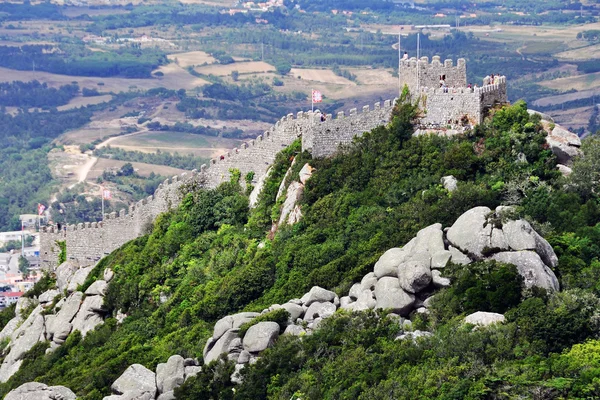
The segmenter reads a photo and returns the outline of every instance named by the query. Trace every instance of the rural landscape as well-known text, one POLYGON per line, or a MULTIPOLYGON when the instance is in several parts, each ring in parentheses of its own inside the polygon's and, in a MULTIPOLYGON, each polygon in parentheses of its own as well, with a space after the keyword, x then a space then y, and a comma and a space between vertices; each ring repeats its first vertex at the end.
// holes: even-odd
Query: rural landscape
POLYGON ((0 309, 0 396, 8 400, 333 399, 578 399, 600 397, 600 280, 600 2, 594 0, 504 1, 271 0, 264 2, 233 0, 50 0, 0 2, 0 309), (466 111, 447 118, 459 100, 466 111), (439 73, 412 74, 422 65, 439 73), (456 80, 444 70, 465 73, 456 80))

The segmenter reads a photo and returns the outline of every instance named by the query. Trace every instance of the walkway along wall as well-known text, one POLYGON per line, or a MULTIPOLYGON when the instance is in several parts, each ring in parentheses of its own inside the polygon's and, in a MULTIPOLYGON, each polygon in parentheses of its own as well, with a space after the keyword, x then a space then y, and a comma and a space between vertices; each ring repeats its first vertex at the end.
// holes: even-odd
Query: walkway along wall
POLYGON ((349 143, 352 138, 387 122, 391 113, 393 102, 388 99, 382 108, 378 102, 371 111, 370 106, 365 106, 362 113, 357 113, 356 109, 350 110, 349 117, 340 112, 335 120, 329 117, 327 122, 320 122, 320 114, 309 112, 298 112, 296 119, 292 113, 284 117, 268 130, 254 139, 230 151, 202 166, 200 171, 193 171, 171 178, 160 185, 155 194, 120 212, 107 215, 104 221, 66 226, 66 230, 59 231, 52 227, 44 228, 40 236, 40 254, 42 268, 53 270, 57 267, 60 250, 57 241, 65 241, 67 260, 75 261, 82 265, 91 265, 127 242, 148 232, 153 222, 158 215, 179 205, 184 195, 188 184, 195 183, 208 188, 212 188, 229 179, 231 168, 239 169, 243 177, 250 171, 255 172, 255 181, 265 174, 279 152, 301 136, 303 141, 303 149, 312 150, 314 157, 328 156, 337 150, 340 143, 349 143))

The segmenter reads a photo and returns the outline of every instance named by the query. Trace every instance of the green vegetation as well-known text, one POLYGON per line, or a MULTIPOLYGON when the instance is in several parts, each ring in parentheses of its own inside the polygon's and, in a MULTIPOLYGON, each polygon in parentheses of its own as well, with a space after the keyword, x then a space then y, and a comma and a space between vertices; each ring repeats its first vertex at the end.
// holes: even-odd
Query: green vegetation
MULTIPOLYGON (((31 362, 0 388, 2 394, 28 380, 67 385, 83 399, 100 399, 109 393, 109 386, 129 364, 140 363, 152 368, 173 354, 199 357, 216 319, 241 310, 252 311, 302 295, 314 284, 343 293, 370 269, 384 250, 407 242, 420 229, 437 221, 448 227, 463 212, 476 205, 515 204, 517 213, 530 219, 549 239, 559 254, 558 275, 565 292, 522 291, 523 284, 513 265, 477 263, 467 269, 453 265, 447 272, 456 284, 438 293, 428 317, 413 317, 414 326, 434 331, 434 336, 417 342, 393 340, 401 327, 381 313, 343 314, 325 321, 321 330, 301 339, 283 338, 254 365, 244 370, 244 383, 233 394, 228 377, 234 369, 230 363, 215 363, 177 390, 178 398, 314 398, 450 398, 482 399, 502 393, 517 394, 543 389, 549 397, 589 394, 597 372, 578 372, 577 366, 588 363, 581 352, 596 345, 597 317, 600 313, 600 286, 596 286, 600 254, 600 212, 597 195, 586 182, 600 173, 596 158, 578 160, 569 180, 556 173, 554 158, 546 148, 539 118, 528 116, 524 102, 497 111, 492 120, 465 135, 452 138, 433 136, 411 137, 415 106, 404 97, 388 127, 380 127, 358 139, 341 154, 329 159, 312 159, 308 153, 299 153, 298 141, 279 155, 256 208, 249 211, 246 191, 239 185, 243 177, 235 170, 231 181, 213 190, 191 189, 179 208, 157 218, 151 233, 128 243, 98 264, 87 285, 108 266, 116 272, 104 299, 110 317, 120 310, 130 315, 121 326, 112 318, 83 340, 75 334, 54 354, 46 356, 36 347, 29 354, 31 362), (272 240, 264 239, 279 211, 275 195, 294 154, 297 159, 289 180, 294 179, 306 161, 316 168, 302 199, 303 219, 294 227, 281 227, 272 240), (478 309, 506 313, 506 325, 477 330, 459 323, 463 315, 478 309), (439 184, 440 177, 450 173, 460 179, 457 190, 450 193, 439 184), (516 162, 521 152, 529 162, 516 162)), ((283 312, 272 312, 260 318, 279 321, 288 318, 283 312)), ((594 137, 583 147, 593 154, 600 146, 594 137)))
POLYGON ((20 70, 31 70, 33 65, 38 70, 59 74, 79 76, 97 76, 101 77, 118 76, 130 78, 151 78, 151 72, 159 66, 167 63, 165 55, 157 50, 143 50, 136 46, 124 47, 109 53, 100 53, 91 51, 83 46, 65 45, 58 51, 53 50, 53 46, 45 45, 25 45, 20 47, 0 46, 0 66, 20 70))
POLYGON ((17 81, 9 83, 0 83, 0 106, 33 107, 53 107, 66 104, 79 93, 79 88, 76 84, 65 85, 57 89, 48 87, 46 83, 41 83, 37 81, 26 82, 17 81))

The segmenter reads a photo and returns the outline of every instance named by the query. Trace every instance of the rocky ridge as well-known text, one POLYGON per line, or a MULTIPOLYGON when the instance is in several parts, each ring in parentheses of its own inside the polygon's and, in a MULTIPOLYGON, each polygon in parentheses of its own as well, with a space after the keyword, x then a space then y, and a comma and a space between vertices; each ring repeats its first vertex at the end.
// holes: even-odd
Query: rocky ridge
MULTIPOLYGON (((475 207, 462 214, 453 225, 444 229, 441 224, 434 224, 419 231, 416 236, 402 247, 389 249, 379 258, 373 270, 352 286, 347 295, 340 298, 336 293, 317 286, 301 297, 282 304, 275 304, 260 312, 243 312, 226 316, 215 323, 212 337, 207 341, 203 353, 204 363, 208 364, 223 355, 237 364, 231 381, 241 382, 240 372, 246 365, 255 363, 262 352, 275 343, 280 335, 308 335, 318 328, 320 323, 340 309, 355 312, 374 309, 388 309, 393 312, 389 316, 396 319, 403 329, 397 340, 417 340, 432 333, 412 330, 409 318, 412 313, 427 313, 436 290, 451 285, 450 280, 442 276, 443 269, 450 263, 467 266, 474 261, 495 260, 514 264, 525 280, 526 287, 541 287, 551 291, 559 291, 558 281, 552 270, 557 264, 557 258, 551 246, 524 220, 511 219, 512 207, 498 207, 493 211, 487 207, 475 207), (284 309, 289 316, 286 322, 261 321, 252 325, 253 320, 261 315, 284 309), (240 336, 242 325, 250 323, 250 327, 240 336)), ((202 370, 197 360, 174 355, 165 363, 159 364, 154 372, 139 364, 132 364, 111 386, 112 394, 102 400, 156 399, 161 400, 174 399, 174 389, 202 370)), ((83 328, 82 333, 89 330, 74 322, 80 314, 88 316, 91 326, 98 321, 89 313, 98 313, 97 300, 90 301, 90 306, 84 307, 85 301, 79 300, 82 292, 73 292, 62 304, 65 311, 65 321, 71 314, 71 330, 83 328), (75 315, 72 310, 78 302, 82 303, 75 315)), ((9 393, 7 399, 29 400, 61 397, 43 397, 53 390, 66 392, 64 399, 73 399, 67 388, 46 386, 36 383, 27 383, 9 393)), ((465 323, 481 326, 504 322, 504 315, 485 312, 477 312, 465 317, 465 323)), ((43 327, 33 333, 37 340, 63 340, 64 334, 55 332, 49 337, 45 326, 54 323, 52 317, 48 323, 39 312, 31 321, 43 327)), ((85 293, 86 298, 102 297, 113 274, 111 270, 105 270, 103 279, 92 284, 85 293)), ((63 288, 71 283, 65 276, 75 276, 78 271, 73 265, 63 264, 57 272, 57 285, 63 288)), ((53 297, 54 292, 49 291, 39 297, 46 301, 53 297)), ((17 316, 25 306, 21 303, 17 308, 17 316)))
POLYGON ((4 360, 0 368, 0 382, 5 382, 18 371, 23 361, 24 355, 37 343, 43 341, 50 341, 50 346, 46 352, 51 352, 65 342, 69 334, 77 330, 84 336, 90 331, 103 322, 104 312, 104 296, 108 283, 113 276, 112 270, 105 271, 104 280, 95 281, 84 293, 76 290, 85 280, 93 267, 80 267, 75 263, 67 261, 59 266, 55 272, 57 289, 51 289, 41 294, 36 298, 21 298, 17 304, 15 316, 4 328, 0 333, 0 340, 9 339, 9 343, 3 352, 4 360))

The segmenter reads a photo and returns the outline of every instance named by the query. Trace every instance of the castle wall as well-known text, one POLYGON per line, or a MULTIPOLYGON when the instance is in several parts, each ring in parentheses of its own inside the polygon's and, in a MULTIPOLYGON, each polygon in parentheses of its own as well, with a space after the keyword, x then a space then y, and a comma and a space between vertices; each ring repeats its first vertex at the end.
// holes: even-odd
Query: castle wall
POLYGON ((444 126, 446 125, 455 126, 463 124, 463 119, 466 118, 471 125, 479 124, 483 122, 483 118, 487 109, 497 104, 501 104, 507 102, 506 89, 506 80, 503 76, 497 78, 496 83, 473 89, 465 88, 461 88, 455 89, 449 88, 446 94, 442 88, 422 90, 422 108, 426 110, 426 114, 421 120, 421 124, 428 126, 444 126))
POLYGON ((351 109, 348 116, 343 112, 338 113, 337 118, 333 119, 330 114, 325 122, 315 122, 307 134, 302 136, 303 142, 303 150, 311 150, 313 157, 323 157, 331 155, 337 151, 339 146, 351 143, 354 137, 358 136, 379 126, 387 124, 389 122, 391 114, 395 101, 386 100, 383 105, 376 103, 371 111, 370 106, 364 106, 361 113, 357 113, 357 109, 351 109))
MULTIPOLYGON (((45 228, 40 236, 40 253, 42 267, 48 269, 57 267, 59 248, 56 241, 66 241, 67 259, 76 261, 82 265, 90 265, 129 241, 148 232, 157 216, 179 205, 187 190, 184 186, 193 183, 209 188, 217 187, 220 183, 229 180, 231 168, 239 169, 243 177, 250 171, 255 173, 255 183, 265 174, 279 152, 301 136, 303 150, 311 151, 314 157, 324 157, 335 153, 341 145, 350 143, 354 137, 388 123, 395 101, 386 100, 383 105, 376 103, 373 108, 365 106, 360 113, 354 108, 347 114, 340 112, 335 119, 330 114, 325 122, 320 121, 320 114, 309 112, 298 112, 296 119, 292 113, 280 120, 266 132, 202 166, 200 170, 174 177, 160 185, 155 194, 120 212, 108 215, 103 222, 81 224, 68 226, 66 231, 57 232, 51 227, 45 228)), ((472 125, 482 122, 484 111, 495 104, 506 102, 506 79, 499 76, 495 84, 473 89, 466 89, 466 71, 464 59, 459 59, 455 67, 450 59, 441 64, 438 57, 434 57, 431 65, 424 56, 419 63, 414 59, 402 61, 401 76, 414 92, 416 88, 416 69, 418 64, 423 104, 426 114, 421 121, 422 125, 460 125, 465 115, 472 125), (439 88, 439 77, 446 74, 448 93, 439 88)))
POLYGON ((440 75, 446 75, 446 86, 458 88, 467 86, 466 69, 466 60, 461 58, 457 60, 457 65, 455 66, 452 60, 448 59, 442 63, 439 56, 434 56, 431 63, 429 63, 428 57, 423 57, 418 61, 414 57, 408 60, 402 60, 400 67, 400 83, 403 87, 406 84, 413 92, 418 87, 431 89, 440 87, 440 75))
POLYGON ((257 138, 249 141, 202 166, 200 171, 195 171, 171 178, 159 186, 155 194, 120 212, 107 215, 103 222, 69 225, 65 231, 57 232, 51 227, 43 228, 40 241, 40 254, 42 267, 51 270, 57 267, 59 250, 56 241, 66 241, 67 259, 75 261, 82 265, 91 265, 127 242, 146 233, 157 216, 179 205, 186 191, 182 186, 195 183, 207 188, 214 188, 230 178, 230 169, 234 168, 240 170, 242 177, 252 170, 255 174, 254 183, 265 174, 279 152, 299 137, 303 137, 303 144, 313 143, 310 148, 315 150, 317 157, 332 154, 337 148, 339 143, 351 142, 352 137, 386 122, 390 116, 392 103, 388 100, 381 109, 377 104, 372 112, 368 106, 363 108, 363 112, 359 114, 352 110, 347 118, 341 115, 324 123, 316 120, 320 115, 309 112, 299 112, 295 118, 293 114, 289 114, 257 138))

